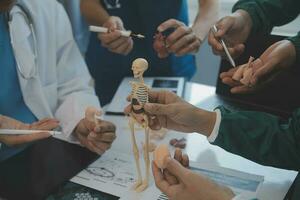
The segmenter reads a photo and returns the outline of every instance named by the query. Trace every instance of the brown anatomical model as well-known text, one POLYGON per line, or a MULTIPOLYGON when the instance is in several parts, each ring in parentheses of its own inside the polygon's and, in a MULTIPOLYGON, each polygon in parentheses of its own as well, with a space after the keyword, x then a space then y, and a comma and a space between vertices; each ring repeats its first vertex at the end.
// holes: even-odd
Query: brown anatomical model
POLYGON ((254 59, 253 57, 250 57, 248 63, 240 66, 234 74, 233 73, 232 79, 235 79, 233 80, 238 81, 244 85, 249 86, 250 86, 250 82, 253 75, 253 68, 252 63, 254 59))
POLYGON ((103 113, 96 108, 94 107, 87 107, 85 111, 85 116, 88 120, 88 121, 96 123, 94 124, 97 125, 98 123, 98 119, 100 119, 100 117, 102 114, 103 113))
POLYGON ((158 146, 155 150, 153 155, 154 157, 154 161, 158 168, 163 169, 167 168, 166 167, 166 159, 171 156, 167 145, 166 144, 162 144, 158 146))
POLYGON ((165 58, 169 55, 166 45, 166 36, 165 36, 161 33, 159 32, 155 34, 154 39, 155 39, 153 45, 154 50, 157 52, 159 58, 165 58))

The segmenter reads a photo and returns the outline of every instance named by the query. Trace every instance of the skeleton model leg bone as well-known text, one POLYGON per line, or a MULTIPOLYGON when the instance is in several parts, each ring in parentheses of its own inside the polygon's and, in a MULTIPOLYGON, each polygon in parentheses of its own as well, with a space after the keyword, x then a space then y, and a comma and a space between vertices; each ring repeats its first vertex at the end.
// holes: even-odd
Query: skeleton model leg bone
POLYGON ((135 123, 136 123, 135 119, 131 116, 129 118, 129 125, 131 132, 131 139, 135 161, 137 170, 137 175, 138 175, 136 183, 133 185, 133 189, 136 190, 142 185, 142 180, 141 169, 139 159, 139 152, 138 147, 135 136, 135 123))
POLYGON ((145 130, 145 145, 143 145, 143 154, 145 165, 145 176, 143 182, 142 180, 142 185, 138 188, 136 190, 137 192, 141 192, 145 190, 148 186, 149 182, 150 170, 150 164, 149 147, 149 132, 148 121, 147 116, 143 114, 144 120, 145 120, 145 124, 143 125, 145 130))
POLYGON ((133 151, 137 170, 137 180, 135 184, 133 185, 133 189, 137 192, 141 192, 145 190, 148 187, 150 174, 150 165, 149 146, 149 133, 148 120, 146 115, 144 115, 145 122, 143 126, 145 130, 145 144, 143 148, 143 154, 145 165, 145 176, 143 180, 140 164, 139 157, 139 152, 138 147, 135 136, 135 123, 137 123, 134 117, 130 116, 129 121, 129 125, 131 132, 131 139, 133 147, 133 151))

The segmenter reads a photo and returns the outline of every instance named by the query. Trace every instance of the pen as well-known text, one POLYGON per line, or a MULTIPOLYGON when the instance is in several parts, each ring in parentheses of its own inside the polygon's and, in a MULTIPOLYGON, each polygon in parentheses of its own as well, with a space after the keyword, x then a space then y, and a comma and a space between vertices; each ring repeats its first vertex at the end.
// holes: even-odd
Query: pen
MULTIPOLYGON (((236 67, 236 65, 233 59, 230 54, 228 49, 223 39, 220 39, 219 41, 223 47, 226 54, 229 60, 229 61, 233 67, 236 67)), ((213 27, 213 32, 216 33, 217 33, 218 30, 215 24, 213 27)))
POLYGON ((62 134, 62 132, 56 131, 39 130, 26 130, 10 129, 0 129, 0 135, 24 135, 33 134, 35 133, 46 132, 52 135, 52 136, 62 134))
MULTIPOLYGON (((120 31, 122 36, 127 37, 135 37, 140 39, 144 39, 145 37, 144 35, 140 34, 135 34, 131 32, 133 31, 120 31)), ((96 26, 89 26, 89 30, 92 32, 104 33, 108 33, 109 31, 109 29, 104 27, 96 26)))

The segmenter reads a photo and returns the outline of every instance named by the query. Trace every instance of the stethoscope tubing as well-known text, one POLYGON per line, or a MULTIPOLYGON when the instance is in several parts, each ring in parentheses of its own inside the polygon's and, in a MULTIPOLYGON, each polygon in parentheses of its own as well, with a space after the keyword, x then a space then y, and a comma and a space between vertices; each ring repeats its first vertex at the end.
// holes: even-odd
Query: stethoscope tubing
POLYGON ((16 48, 14 43, 15 39, 13 34, 11 31, 12 24, 13 18, 12 14, 10 13, 7 14, 8 20, 7 19, 8 23, 9 31, 11 43, 13 50, 14 54, 16 57, 16 62, 17 68, 20 74, 24 79, 28 80, 36 76, 37 74, 37 54, 38 56, 37 47, 37 40, 36 35, 34 29, 33 21, 29 12, 26 8, 19 3, 17 3, 13 6, 15 7, 16 6, 20 8, 21 12, 19 12, 24 18, 28 25, 31 33, 32 35, 34 52, 34 63, 33 70, 32 70, 27 74, 24 70, 23 72, 24 66, 22 69, 22 63, 20 63, 17 57, 16 48))

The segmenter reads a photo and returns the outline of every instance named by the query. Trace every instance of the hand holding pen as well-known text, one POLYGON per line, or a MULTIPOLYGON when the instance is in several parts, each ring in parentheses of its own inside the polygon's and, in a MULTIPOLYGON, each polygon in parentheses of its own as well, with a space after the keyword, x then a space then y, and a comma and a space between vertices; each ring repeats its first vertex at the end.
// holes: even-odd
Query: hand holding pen
POLYGON ((8 146, 12 146, 19 145, 39 140, 47 138, 53 135, 61 134, 61 132, 51 131, 49 131, 59 127, 59 121, 55 119, 49 118, 44 119, 33 123, 31 124, 26 124, 12 118, 0 115, 0 143, 6 144, 8 146))
POLYGON ((125 30, 122 20, 118 17, 112 16, 108 18, 108 20, 101 26, 103 27, 96 27, 94 26, 90 27, 90 30, 98 33, 98 37, 101 42, 101 45, 106 48, 110 51, 114 53, 125 55, 129 54, 131 51, 133 47, 132 33, 125 30))
MULTIPOLYGON (((229 51, 223 39, 219 39, 219 41, 222 46, 229 61, 233 67, 237 67, 236 66, 235 62, 231 56, 229 51)), ((215 24, 212 29, 215 35, 216 33, 217 35, 218 30, 215 24)))
MULTIPOLYGON (((250 34, 252 26, 251 18, 249 17, 248 13, 242 10, 239 10, 229 16, 225 17, 218 21, 215 25, 211 30, 208 37, 208 41, 212 48, 214 54, 219 55, 226 57, 230 60, 229 55, 234 59, 240 56, 244 52, 245 46, 244 44, 247 40, 250 34), (226 49, 227 46, 227 51, 226 49)), ((232 63, 233 66, 233 62, 232 63)))

